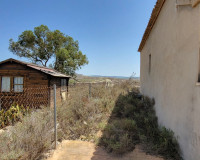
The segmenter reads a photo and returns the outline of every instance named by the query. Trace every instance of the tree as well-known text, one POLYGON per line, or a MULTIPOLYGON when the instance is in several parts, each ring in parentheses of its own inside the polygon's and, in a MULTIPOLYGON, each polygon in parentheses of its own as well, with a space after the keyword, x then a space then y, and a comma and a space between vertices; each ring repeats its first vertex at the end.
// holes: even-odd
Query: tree
POLYGON ((49 61, 49 60, 53 58, 54 60, 53 64, 49 65, 51 66, 55 69, 63 73, 68 74, 74 76, 76 70, 80 69, 83 65, 88 64, 87 56, 83 54, 79 49, 79 45, 78 41, 73 41, 75 40, 71 37, 66 35, 58 30, 52 31, 46 26, 45 25, 41 25, 41 26, 36 27, 35 26, 34 31, 28 30, 24 31, 18 38, 18 41, 14 42, 13 39, 10 39, 9 43, 9 50, 14 54, 20 57, 24 57, 27 58, 36 64, 39 64, 46 67, 49 61))

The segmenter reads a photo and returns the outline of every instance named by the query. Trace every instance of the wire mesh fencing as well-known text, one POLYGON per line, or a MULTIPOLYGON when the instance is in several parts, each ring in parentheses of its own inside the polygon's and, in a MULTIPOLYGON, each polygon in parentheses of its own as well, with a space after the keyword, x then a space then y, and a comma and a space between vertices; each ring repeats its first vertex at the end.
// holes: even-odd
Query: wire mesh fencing
POLYGON ((78 95, 79 94, 80 94, 86 97, 94 97, 98 91, 105 87, 105 83, 75 83, 77 84, 69 85, 68 88, 68 98, 73 98, 73 97, 78 95))
POLYGON ((74 98, 81 95, 81 97, 94 98, 100 98, 105 94, 112 94, 112 92, 119 87, 122 83, 117 81, 117 82, 108 83, 104 82, 88 83, 82 83, 70 84, 68 87, 68 98, 67 100, 69 101, 74 98))
POLYGON ((0 110, 2 109, 6 109, 10 108, 13 104, 16 104, 20 106, 32 108, 38 108, 41 106, 48 106, 50 102, 50 92, 51 88, 49 87, 42 87, 38 88, 22 88, 24 89, 20 92, 17 92, 13 90, 12 90, 8 92, 0 92, 0 110))
MULTIPOLYGON (((27 88, 23 88, 22 92, 17 92, 13 89, 8 92, 0 92, 0 110, 2 109, 6 110, 10 108, 13 105, 17 105, 22 106, 26 108, 39 108, 42 106, 50 106, 54 103, 53 86, 51 87, 45 87, 27 88)), ((103 83, 75 83, 77 84, 69 85, 67 91, 62 91, 57 85, 56 92, 57 100, 56 102, 58 106, 67 101, 71 98, 75 98, 73 97, 78 95, 76 94, 81 94, 87 97, 89 97, 94 96, 97 91, 101 88, 105 86, 105 84, 103 83)))
MULTIPOLYGON (((14 89, 8 92, 0 92, 0 110, 3 109, 7 110, 8 109, 14 104, 16 104, 20 106, 32 108, 39 108, 42 106, 51 106, 54 102, 53 90, 53 86, 49 87, 43 87, 27 88, 23 88, 23 90, 18 90, 18 92, 14 89)), ((109 81, 108 82, 104 81, 105 82, 89 83, 80 83, 70 84, 68 85, 66 90, 63 91, 61 86, 57 86, 56 91, 57 100, 56 102, 58 106, 62 105, 65 101, 69 101, 72 98, 76 97, 76 96, 81 94, 82 96, 89 97, 97 97, 101 96, 102 92, 103 92, 112 88, 114 88, 121 84, 121 83, 109 81)))

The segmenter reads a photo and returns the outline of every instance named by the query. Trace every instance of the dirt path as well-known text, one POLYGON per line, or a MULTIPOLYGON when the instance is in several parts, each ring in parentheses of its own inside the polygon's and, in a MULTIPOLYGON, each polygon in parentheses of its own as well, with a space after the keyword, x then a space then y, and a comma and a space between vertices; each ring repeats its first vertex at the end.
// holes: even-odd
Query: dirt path
POLYGON ((66 140, 61 143, 58 148, 48 160, 164 160, 164 159, 148 155, 147 155, 143 152, 137 147, 136 148, 133 152, 122 157, 116 157, 109 154, 105 152, 102 148, 98 147, 94 147, 96 146, 92 143, 80 141, 68 141, 66 140))

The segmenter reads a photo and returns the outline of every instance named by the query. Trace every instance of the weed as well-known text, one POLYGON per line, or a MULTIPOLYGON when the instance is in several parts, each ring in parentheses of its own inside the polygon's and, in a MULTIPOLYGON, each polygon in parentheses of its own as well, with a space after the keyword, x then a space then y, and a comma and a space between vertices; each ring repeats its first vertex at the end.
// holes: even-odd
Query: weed
POLYGON ((16 105, 18 104, 14 104, 7 110, 3 110, 5 109, 0 110, 0 128, 2 128, 9 125, 13 125, 16 122, 21 120, 23 116, 30 112, 29 108, 27 108, 29 107, 25 108, 22 106, 16 105))

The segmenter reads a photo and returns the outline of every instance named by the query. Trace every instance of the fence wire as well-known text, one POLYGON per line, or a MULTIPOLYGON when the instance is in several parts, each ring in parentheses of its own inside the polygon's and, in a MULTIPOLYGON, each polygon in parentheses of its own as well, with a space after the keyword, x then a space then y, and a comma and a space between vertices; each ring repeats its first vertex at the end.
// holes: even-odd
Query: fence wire
POLYGON ((21 92, 16 92, 13 90, 12 90, 9 92, 0 92, 0 109, 6 109, 10 108, 13 104, 18 104, 16 105, 27 107, 34 108, 38 108, 41 106, 47 106, 49 105, 50 95, 50 87, 41 87, 39 88, 23 88, 23 91, 21 92))
POLYGON ((78 94, 80 94, 86 97, 94 97, 95 95, 101 88, 106 87, 105 84, 106 83, 77 83, 73 85, 69 85, 68 88, 68 97, 71 98, 72 98, 78 94))
MULTIPOLYGON (((14 104, 16 104, 20 106, 32 108, 39 108, 42 106, 50 106, 50 103, 52 103, 54 99, 53 92, 53 87, 41 87, 39 88, 23 88, 23 92, 14 92, 16 91, 12 90, 9 92, 0 92, 0 110, 3 109, 7 110, 8 109, 14 104)), ((99 96, 101 91, 105 88, 109 89, 115 87, 120 84, 116 83, 110 83, 102 82, 100 83, 81 83, 71 84, 67 86, 67 90, 64 94, 61 89, 59 90, 57 85, 56 94, 56 95, 61 97, 61 103, 57 104, 61 106, 64 101, 70 100, 70 98, 73 98, 79 94, 80 94, 86 97, 97 97, 99 96)))

